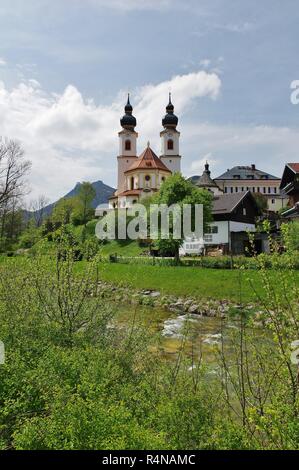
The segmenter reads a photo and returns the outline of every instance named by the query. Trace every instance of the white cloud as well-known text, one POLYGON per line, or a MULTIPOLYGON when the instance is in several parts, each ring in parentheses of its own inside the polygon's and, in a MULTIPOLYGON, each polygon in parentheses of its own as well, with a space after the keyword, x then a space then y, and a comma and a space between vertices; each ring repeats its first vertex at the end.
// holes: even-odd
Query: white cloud
MULTIPOLYGON (((109 106, 97 105, 91 100, 85 100, 77 88, 70 84, 61 95, 46 93, 37 80, 32 79, 9 91, 0 81, 0 128, 2 134, 22 141, 28 158, 33 162, 31 182, 33 193, 32 197, 41 192, 54 199, 68 191, 76 182, 84 179, 93 180, 101 179, 110 184, 115 183, 116 165, 116 157, 118 149, 117 133, 119 129, 119 119, 123 111, 125 93, 121 91, 109 106)), ((195 99, 205 96, 216 99, 220 91, 221 82, 218 76, 201 71, 174 77, 170 80, 155 85, 149 84, 137 89, 132 98, 138 123, 138 131, 141 135, 139 149, 150 139, 154 148, 159 152, 159 132, 161 128, 161 120, 168 98, 168 90, 172 89, 176 112, 182 117, 195 99)))
POLYGON ((4 58, 0 57, 0 66, 6 66, 7 64, 6 60, 4 58))
POLYGON ((209 59, 204 59, 200 61, 199 65, 205 68, 208 68, 211 64, 211 60, 209 59))
POLYGON ((124 11, 137 10, 162 10, 170 8, 174 3, 177 3, 173 0, 76 0, 77 4, 84 3, 84 4, 88 3, 93 6, 98 7, 102 7, 124 11))
MULTIPOLYGON (((101 179, 108 184, 114 185, 116 178, 116 159, 118 148, 119 119, 122 115, 125 98, 125 92, 121 90, 110 105, 97 104, 92 100, 86 100, 75 86, 69 85, 61 95, 46 93, 37 80, 31 79, 8 91, 4 83, 0 82, 0 128, 2 134, 22 141, 28 158, 33 162, 31 181, 33 191, 30 198, 42 193, 54 200, 72 188, 77 181, 101 179)), ((201 122, 198 116, 191 122, 187 117, 191 115, 200 116, 198 112, 194 113, 194 108, 198 105, 200 111, 200 98, 207 97, 215 100, 219 95, 221 88, 221 82, 216 74, 202 71, 177 76, 155 85, 148 84, 133 91, 131 99, 137 121, 137 130, 139 134, 138 150, 140 154, 149 139, 155 152, 159 155, 161 122, 168 99, 168 90, 172 89, 175 111, 179 117, 179 129, 181 133, 182 172, 187 176, 201 173, 207 159, 211 165, 212 176, 216 177, 229 167, 254 163, 260 168, 276 175, 281 175, 284 163, 288 161, 298 161, 299 133, 297 128, 245 125, 219 125, 201 122)))
POLYGON ((184 137, 182 154, 190 156, 186 159, 183 159, 183 170, 185 174, 189 176, 194 174, 194 166, 192 169, 192 162, 194 158, 194 149, 196 149, 198 154, 212 154, 214 162, 212 160, 212 176, 216 177, 228 168, 238 165, 247 165, 254 163, 261 169, 277 176, 281 176, 285 162, 298 161, 299 134, 298 129, 294 128, 266 126, 242 125, 216 125, 205 123, 195 123, 182 128, 182 134, 184 137))
POLYGON ((201 158, 197 160, 192 160, 190 170, 190 174, 194 175, 195 172, 200 175, 201 175, 204 169, 205 164, 208 162, 210 166, 210 169, 214 167, 216 163, 219 163, 217 161, 212 154, 213 153, 207 153, 201 158))

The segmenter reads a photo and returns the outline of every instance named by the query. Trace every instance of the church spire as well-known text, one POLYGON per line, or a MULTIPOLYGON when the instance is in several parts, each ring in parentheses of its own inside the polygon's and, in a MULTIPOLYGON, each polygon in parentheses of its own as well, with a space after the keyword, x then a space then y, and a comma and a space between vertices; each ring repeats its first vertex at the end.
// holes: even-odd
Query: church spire
POLYGON ((136 118, 132 115, 133 109, 133 108, 130 102, 130 94, 128 93, 127 103, 126 104, 124 110, 125 111, 125 115, 121 118, 120 123, 121 125, 124 129, 133 130, 133 132, 137 124, 136 118))
POLYGON ((178 123, 178 118, 174 113, 174 105, 172 104, 171 93, 170 91, 169 94, 169 102, 167 106, 166 107, 166 112, 167 114, 165 116, 162 120, 162 124, 165 129, 167 129, 171 128, 176 129, 176 127, 178 123))

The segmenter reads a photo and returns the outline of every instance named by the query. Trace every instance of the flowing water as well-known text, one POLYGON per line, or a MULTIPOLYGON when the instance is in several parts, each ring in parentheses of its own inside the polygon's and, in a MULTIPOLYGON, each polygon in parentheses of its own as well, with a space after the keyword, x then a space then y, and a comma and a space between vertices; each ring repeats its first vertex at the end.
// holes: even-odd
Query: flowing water
POLYGON ((231 344, 230 340, 232 333, 237 327, 232 320, 223 320, 216 318, 204 317, 194 314, 184 314, 174 313, 154 307, 120 305, 118 311, 118 323, 124 326, 130 327, 133 323, 142 325, 149 331, 157 334, 157 340, 161 352, 166 358, 175 360, 180 350, 183 348, 184 354, 198 358, 202 355, 206 363, 215 363, 217 352, 224 345, 225 349, 229 349, 231 344))

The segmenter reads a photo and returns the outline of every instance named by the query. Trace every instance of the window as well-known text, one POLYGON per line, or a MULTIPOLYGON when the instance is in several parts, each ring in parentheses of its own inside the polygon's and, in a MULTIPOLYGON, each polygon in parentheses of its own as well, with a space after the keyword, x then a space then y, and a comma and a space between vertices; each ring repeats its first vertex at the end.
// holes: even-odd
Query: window
POLYGON ((238 190, 238 187, 235 187, 235 191, 237 194, 238 190))
POLYGON ((206 234, 217 234, 218 232, 218 226, 208 226, 207 229, 206 234))
POLYGON ((227 190, 229 189, 226 187, 225 186, 224 191, 225 193, 229 192, 227 190))
POLYGON ((252 188, 253 193, 255 193, 255 187, 252 188))
POLYGON ((274 187, 274 192, 276 195, 277 191, 277 187, 274 187))
POLYGON ((233 175, 233 178, 236 179, 240 179, 240 175, 233 175))
POLYGON ((167 149, 169 150, 173 150, 174 148, 174 143, 172 139, 169 139, 167 143, 167 149))
POLYGON ((265 195, 266 191, 266 187, 263 187, 263 192, 265 195))
POLYGON ((231 193, 233 193, 233 187, 230 188, 231 193))
POLYGON ((207 242, 212 242, 213 238, 212 239, 212 235, 207 234, 205 235, 204 236, 204 241, 207 242))
POLYGON ((133 205, 137 203, 137 200, 135 198, 132 202, 133 205))
POLYGON ((150 181, 151 178, 150 175, 146 175, 145 177, 145 181, 150 181))
POLYGON ((268 187, 268 192, 270 195, 271 191, 271 187, 268 187))
POLYGON ((130 184, 130 189, 133 190, 134 188, 134 177, 131 177, 130 184))
POLYGON ((131 142, 130 140, 126 140, 125 143, 125 149, 126 151, 130 151, 131 149, 131 142))
POLYGON ((275 204, 275 201, 277 200, 273 199, 271 201, 272 204, 275 204))
POLYGON ((243 208, 243 216, 246 216, 247 214, 246 208, 243 208))
POLYGON ((163 176, 162 175, 161 181, 164 182, 165 181, 165 177, 163 176))

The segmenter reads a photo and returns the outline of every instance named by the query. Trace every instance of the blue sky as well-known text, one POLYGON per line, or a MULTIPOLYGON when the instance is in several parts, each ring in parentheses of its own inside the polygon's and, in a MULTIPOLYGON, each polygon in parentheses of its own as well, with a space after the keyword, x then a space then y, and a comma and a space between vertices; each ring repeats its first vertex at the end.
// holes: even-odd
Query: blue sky
POLYGON ((180 119, 181 147, 184 175, 200 174, 204 160, 210 160, 214 177, 233 165, 255 163, 260 168, 280 176, 285 161, 298 161, 299 129, 299 107, 290 103, 290 83, 299 78, 297 45, 298 37, 299 11, 296 0, 250 0, 196 0, 126 0, 0 0, 0 134, 20 139, 33 163, 30 181, 33 198, 43 192, 53 201, 80 180, 101 180, 114 186, 116 178, 117 133, 126 92, 130 90, 138 124, 140 154, 148 139, 159 154, 159 134, 169 88, 173 91, 173 101, 180 119))

